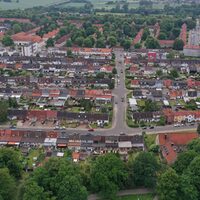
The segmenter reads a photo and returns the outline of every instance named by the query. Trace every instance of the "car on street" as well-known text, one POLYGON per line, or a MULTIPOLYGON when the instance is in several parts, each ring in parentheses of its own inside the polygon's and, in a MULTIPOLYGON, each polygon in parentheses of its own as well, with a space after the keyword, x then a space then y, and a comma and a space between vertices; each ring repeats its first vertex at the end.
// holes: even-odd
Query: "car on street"
POLYGON ((93 132, 95 130, 92 128, 87 130, 90 132, 93 132))
POLYGON ((154 126, 151 126, 148 128, 153 129, 154 129, 154 126))

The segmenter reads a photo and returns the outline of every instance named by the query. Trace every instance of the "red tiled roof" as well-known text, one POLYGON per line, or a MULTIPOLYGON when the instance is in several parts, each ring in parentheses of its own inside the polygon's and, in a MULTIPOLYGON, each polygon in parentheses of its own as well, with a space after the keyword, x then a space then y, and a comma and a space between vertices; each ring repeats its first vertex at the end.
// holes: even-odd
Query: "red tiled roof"
POLYGON ((140 30, 137 34, 132 43, 134 45, 140 42, 141 39, 144 31, 144 29, 140 29, 140 30))
POLYGON ((139 80, 131 80, 131 85, 139 85, 139 80))
POLYGON ((182 41, 183 39, 184 44, 188 43, 187 42, 187 25, 184 23, 181 28, 181 31, 179 36, 182 41))
POLYGON ((22 32, 12 35, 12 39, 15 41, 19 41, 30 42, 34 42, 38 43, 42 42, 42 38, 40 36, 28 34, 24 32, 22 32))
POLYGON ((159 40, 159 44, 162 45, 173 45, 174 41, 175 40, 159 40))
POLYGON ((53 38, 58 34, 59 30, 60 29, 56 29, 52 31, 47 33, 48 34, 44 34, 43 38, 47 39, 52 38, 53 38))
POLYGON ((159 141, 159 145, 161 146, 162 153, 165 158, 169 164, 173 163, 176 159, 177 155, 176 148, 178 146, 188 145, 187 144, 194 139, 198 138, 198 134, 196 133, 171 133, 167 134, 159 134, 158 137, 159 141))

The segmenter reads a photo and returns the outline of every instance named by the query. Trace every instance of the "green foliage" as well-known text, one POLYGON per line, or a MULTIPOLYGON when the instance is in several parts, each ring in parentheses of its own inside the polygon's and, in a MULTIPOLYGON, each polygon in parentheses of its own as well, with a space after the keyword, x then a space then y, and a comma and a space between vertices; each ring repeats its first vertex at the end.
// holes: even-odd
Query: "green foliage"
POLYGON ((136 43, 134 46, 135 49, 140 49, 142 47, 141 43, 136 43))
POLYGON ((141 39, 143 40, 141 41, 145 41, 147 38, 148 37, 150 36, 150 32, 148 28, 145 28, 141 39))
POLYGON ((173 77, 171 78, 175 78, 174 79, 179 77, 179 74, 177 70, 176 69, 172 69, 170 72, 170 75, 173 77))
POLYGON ((124 39, 121 43, 122 47, 127 50, 128 49, 130 49, 131 45, 131 41, 127 39, 124 39))
POLYGON ((21 26, 19 24, 15 23, 12 28, 15 34, 21 32, 22 30, 21 26))
POLYGON ((146 39, 145 44, 146 48, 151 49, 159 49, 160 48, 160 44, 159 44, 158 40, 150 36, 146 39))
POLYGON ((46 162, 44 166, 36 169, 31 176, 24 185, 24 189, 23 199, 26 200, 30 199, 33 200, 45 199, 75 200, 79 199, 82 200, 87 200, 87 193, 86 189, 82 184, 80 176, 80 172, 77 166, 71 163, 64 159, 53 158, 46 162))
POLYGON ((173 49, 176 50, 183 50, 184 44, 183 40, 179 39, 176 39, 173 45, 173 49))
POLYGON ((93 47, 93 40, 89 37, 88 37, 84 39, 83 44, 84 47, 89 47, 89 48, 93 47))
POLYGON ((199 154, 193 150, 189 150, 184 152, 183 152, 179 154, 177 159, 174 164, 173 167, 176 171, 178 174, 182 174, 188 167, 193 159, 199 154))
POLYGON ((200 124, 198 124, 197 129, 197 133, 200 134, 200 124))
POLYGON ((196 110, 198 108, 195 100, 191 99, 193 100, 191 100, 188 102, 187 103, 185 106, 186 109, 191 110, 196 110))
POLYGON ((169 169, 161 175, 158 180, 157 191, 158 195, 160 200, 170 200, 174 199, 178 200, 179 198, 178 190, 179 188, 179 178, 175 171, 171 169, 169 169))
POLYGON ((20 158, 20 153, 12 149, 6 148, 0 148, 0 168, 8 168, 10 175, 11 175, 17 179, 19 179, 21 177, 22 171, 22 166, 20 158))
POLYGON ((51 38, 49 38, 46 42, 46 48, 50 47, 54 47, 54 40, 51 38))
POLYGON ((187 146, 188 150, 193 150, 198 153, 200 153, 200 139, 198 138, 199 139, 192 140, 187 146))
POLYGON ((157 173, 160 168, 159 164, 157 160, 153 154, 146 152, 141 152, 135 159, 135 160, 130 166, 131 171, 133 172, 132 176, 133 182, 134 182, 136 186, 143 186, 147 187, 152 188, 156 186, 157 174, 157 173))
POLYGON ((85 108, 83 109, 88 112, 90 112, 93 106, 93 102, 90 101, 92 100, 83 99, 81 100, 80 101, 80 106, 85 108))
POLYGON ((108 199, 112 199, 115 197, 117 190, 123 188, 128 176, 127 172, 125 168, 125 165, 121 159, 114 154, 108 154, 100 156, 99 156, 93 164, 91 170, 91 186, 94 192, 97 192, 101 194, 104 198, 108 199))
POLYGON ((113 68, 112 72, 113 74, 117 74, 117 69, 115 68, 113 68))
POLYGON ((14 44, 13 40, 12 39, 9 35, 5 35, 2 40, 2 44, 5 46, 13 46, 14 44))
POLYGON ((9 174, 9 170, 6 168, 0 168, 0 199, 5 200, 15 200, 16 198, 16 184, 14 178, 9 174))
POLYGON ((115 37, 114 36, 110 36, 108 40, 109 45, 112 47, 116 45, 117 43, 117 41, 115 37))
POLYGON ((7 120, 8 108, 9 106, 7 101, 1 100, 0 101, 0 122, 5 122, 7 120))

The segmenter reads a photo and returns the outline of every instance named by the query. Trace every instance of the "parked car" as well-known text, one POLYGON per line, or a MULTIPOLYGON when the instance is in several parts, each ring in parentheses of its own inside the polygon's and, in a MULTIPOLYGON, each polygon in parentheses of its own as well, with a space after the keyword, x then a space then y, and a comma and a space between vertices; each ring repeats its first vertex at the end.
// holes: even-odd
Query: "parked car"
POLYGON ((91 128, 92 129, 89 129, 87 130, 91 132, 95 130, 91 128))

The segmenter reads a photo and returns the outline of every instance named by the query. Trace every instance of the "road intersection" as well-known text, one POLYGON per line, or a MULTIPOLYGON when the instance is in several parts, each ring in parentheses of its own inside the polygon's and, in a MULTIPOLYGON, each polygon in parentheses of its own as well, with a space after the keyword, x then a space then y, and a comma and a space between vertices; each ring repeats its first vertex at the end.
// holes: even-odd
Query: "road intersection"
MULTIPOLYGON (((197 127, 197 125, 191 126, 188 125, 179 127, 174 127, 173 125, 159 126, 154 127, 154 129, 150 129, 148 128, 144 130, 141 128, 131 128, 127 126, 126 120, 127 100, 127 96, 128 90, 126 89, 125 82, 125 74, 124 55, 124 51, 121 49, 116 49, 114 50, 116 61, 116 63, 117 75, 115 87, 113 91, 114 100, 113 104, 114 104, 113 112, 112 127, 108 129, 97 129, 93 132, 91 133, 98 135, 115 135, 126 134, 130 135, 143 134, 141 133, 145 131, 145 133, 150 134, 165 133, 174 132, 191 131, 195 131, 197 127)), ((57 130, 55 131, 64 132, 71 134, 75 133, 80 134, 84 134, 88 132, 88 130, 87 129, 79 128, 65 128, 67 129, 57 130)), ((21 130, 30 130, 41 131, 51 131, 53 127, 28 127, 24 126, 22 127, 17 127, 14 129, 21 130)), ((10 129, 9 125, 1 125, 0 128, 3 129, 10 129)))

